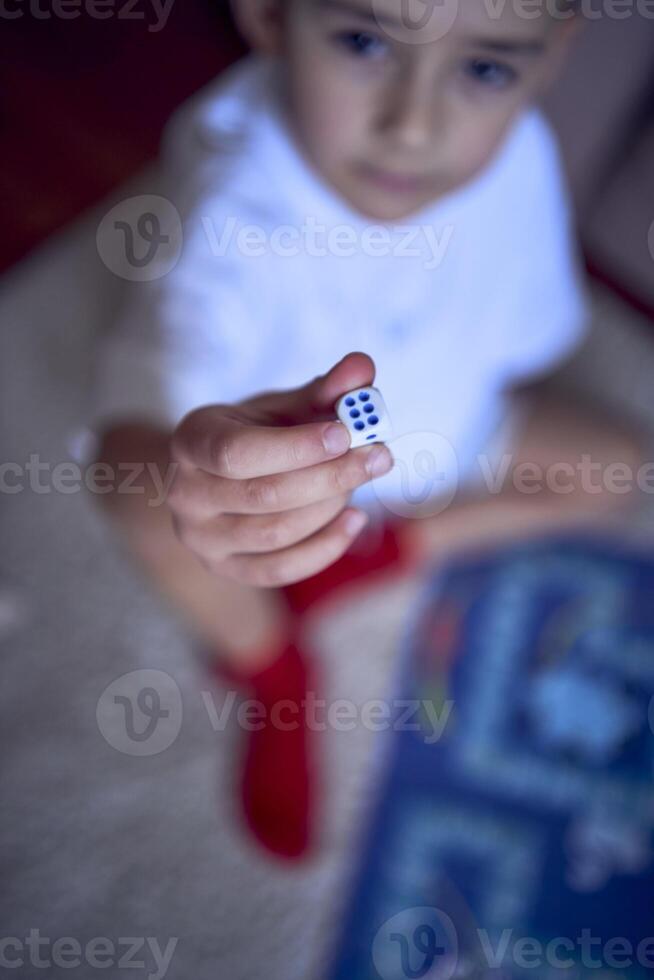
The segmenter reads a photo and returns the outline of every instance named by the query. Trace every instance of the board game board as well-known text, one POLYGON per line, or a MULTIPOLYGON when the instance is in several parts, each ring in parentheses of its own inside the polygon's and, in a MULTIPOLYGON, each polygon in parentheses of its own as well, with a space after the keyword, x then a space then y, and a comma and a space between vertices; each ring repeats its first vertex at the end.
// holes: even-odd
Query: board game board
POLYGON ((331 980, 383 980, 469 978, 640 978, 654 976, 654 559, 584 534, 543 539, 455 563, 431 576, 407 633, 396 690, 406 702, 420 705, 409 725, 407 707, 399 708, 388 767, 342 933, 331 980))

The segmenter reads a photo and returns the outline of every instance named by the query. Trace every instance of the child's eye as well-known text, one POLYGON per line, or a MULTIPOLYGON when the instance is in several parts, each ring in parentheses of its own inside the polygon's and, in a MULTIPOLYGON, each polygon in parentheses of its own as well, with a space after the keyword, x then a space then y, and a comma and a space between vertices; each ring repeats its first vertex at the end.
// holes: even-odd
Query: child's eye
POLYGON ((345 32, 335 35, 336 42, 341 46, 346 48, 349 52, 358 57, 369 59, 378 59, 387 53, 388 48, 387 44, 380 39, 369 33, 357 31, 345 32))
POLYGON ((484 86, 497 89, 505 89, 517 81, 518 73, 510 66, 489 59, 473 59, 465 63, 464 71, 467 77, 484 86))

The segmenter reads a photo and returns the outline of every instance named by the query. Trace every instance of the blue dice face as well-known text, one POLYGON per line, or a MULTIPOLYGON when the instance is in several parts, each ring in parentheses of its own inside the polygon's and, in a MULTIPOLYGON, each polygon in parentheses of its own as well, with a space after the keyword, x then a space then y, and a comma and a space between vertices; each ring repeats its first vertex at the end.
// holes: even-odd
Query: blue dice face
POLYGON ((392 430, 386 406, 379 390, 373 387, 363 387, 347 393, 340 398, 336 406, 336 413, 341 422, 346 425, 350 433, 352 448, 378 441, 383 442, 390 438, 392 430))

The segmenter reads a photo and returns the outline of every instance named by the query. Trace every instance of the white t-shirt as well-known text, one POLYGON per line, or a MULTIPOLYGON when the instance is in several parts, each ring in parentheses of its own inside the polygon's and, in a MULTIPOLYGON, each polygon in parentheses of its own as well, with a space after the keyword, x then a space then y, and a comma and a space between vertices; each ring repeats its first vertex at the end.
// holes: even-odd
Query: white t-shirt
MULTIPOLYGON (((190 409, 213 402, 229 403, 266 390, 299 386, 325 371, 349 351, 362 350, 372 355, 397 438, 390 444, 397 458, 406 449, 408 471, 416 468, 416 451, 422 444, 437 458, 435 491, 475 477, 476 457, 506 415, 505 388, 551 369, 577 345, 585 328, 586 312, 570 230, 569 212, 555 140, 541 115, 531 110, 517 121, 491 164, 473 181, 406 220, 381 227, 352 209, 308 164, 289 131, 279 99, 279 66, 274 59, 249 54, 177 111, 164 135, 163 153, 182 227, 179 255, 170 271, 170 247, 160 278, 132 284, 122 316, 101 347, 90 431, 113 420, 141 417, 172 428, 190 409)), ((356 492, 355 501, 364 506, 375 499, 374 487, 356 492)))

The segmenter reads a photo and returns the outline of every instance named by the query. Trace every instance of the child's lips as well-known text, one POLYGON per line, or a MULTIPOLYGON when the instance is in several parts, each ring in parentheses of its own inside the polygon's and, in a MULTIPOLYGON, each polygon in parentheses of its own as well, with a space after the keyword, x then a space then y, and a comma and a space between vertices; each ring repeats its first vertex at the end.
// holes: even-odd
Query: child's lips
POLYGON ((393 193, 414 193, 426 190, 428 183, 427 178, 420 176, 394 173, 370 166, 366 166, 362 171, 364 177, 381 188, 393 193))

